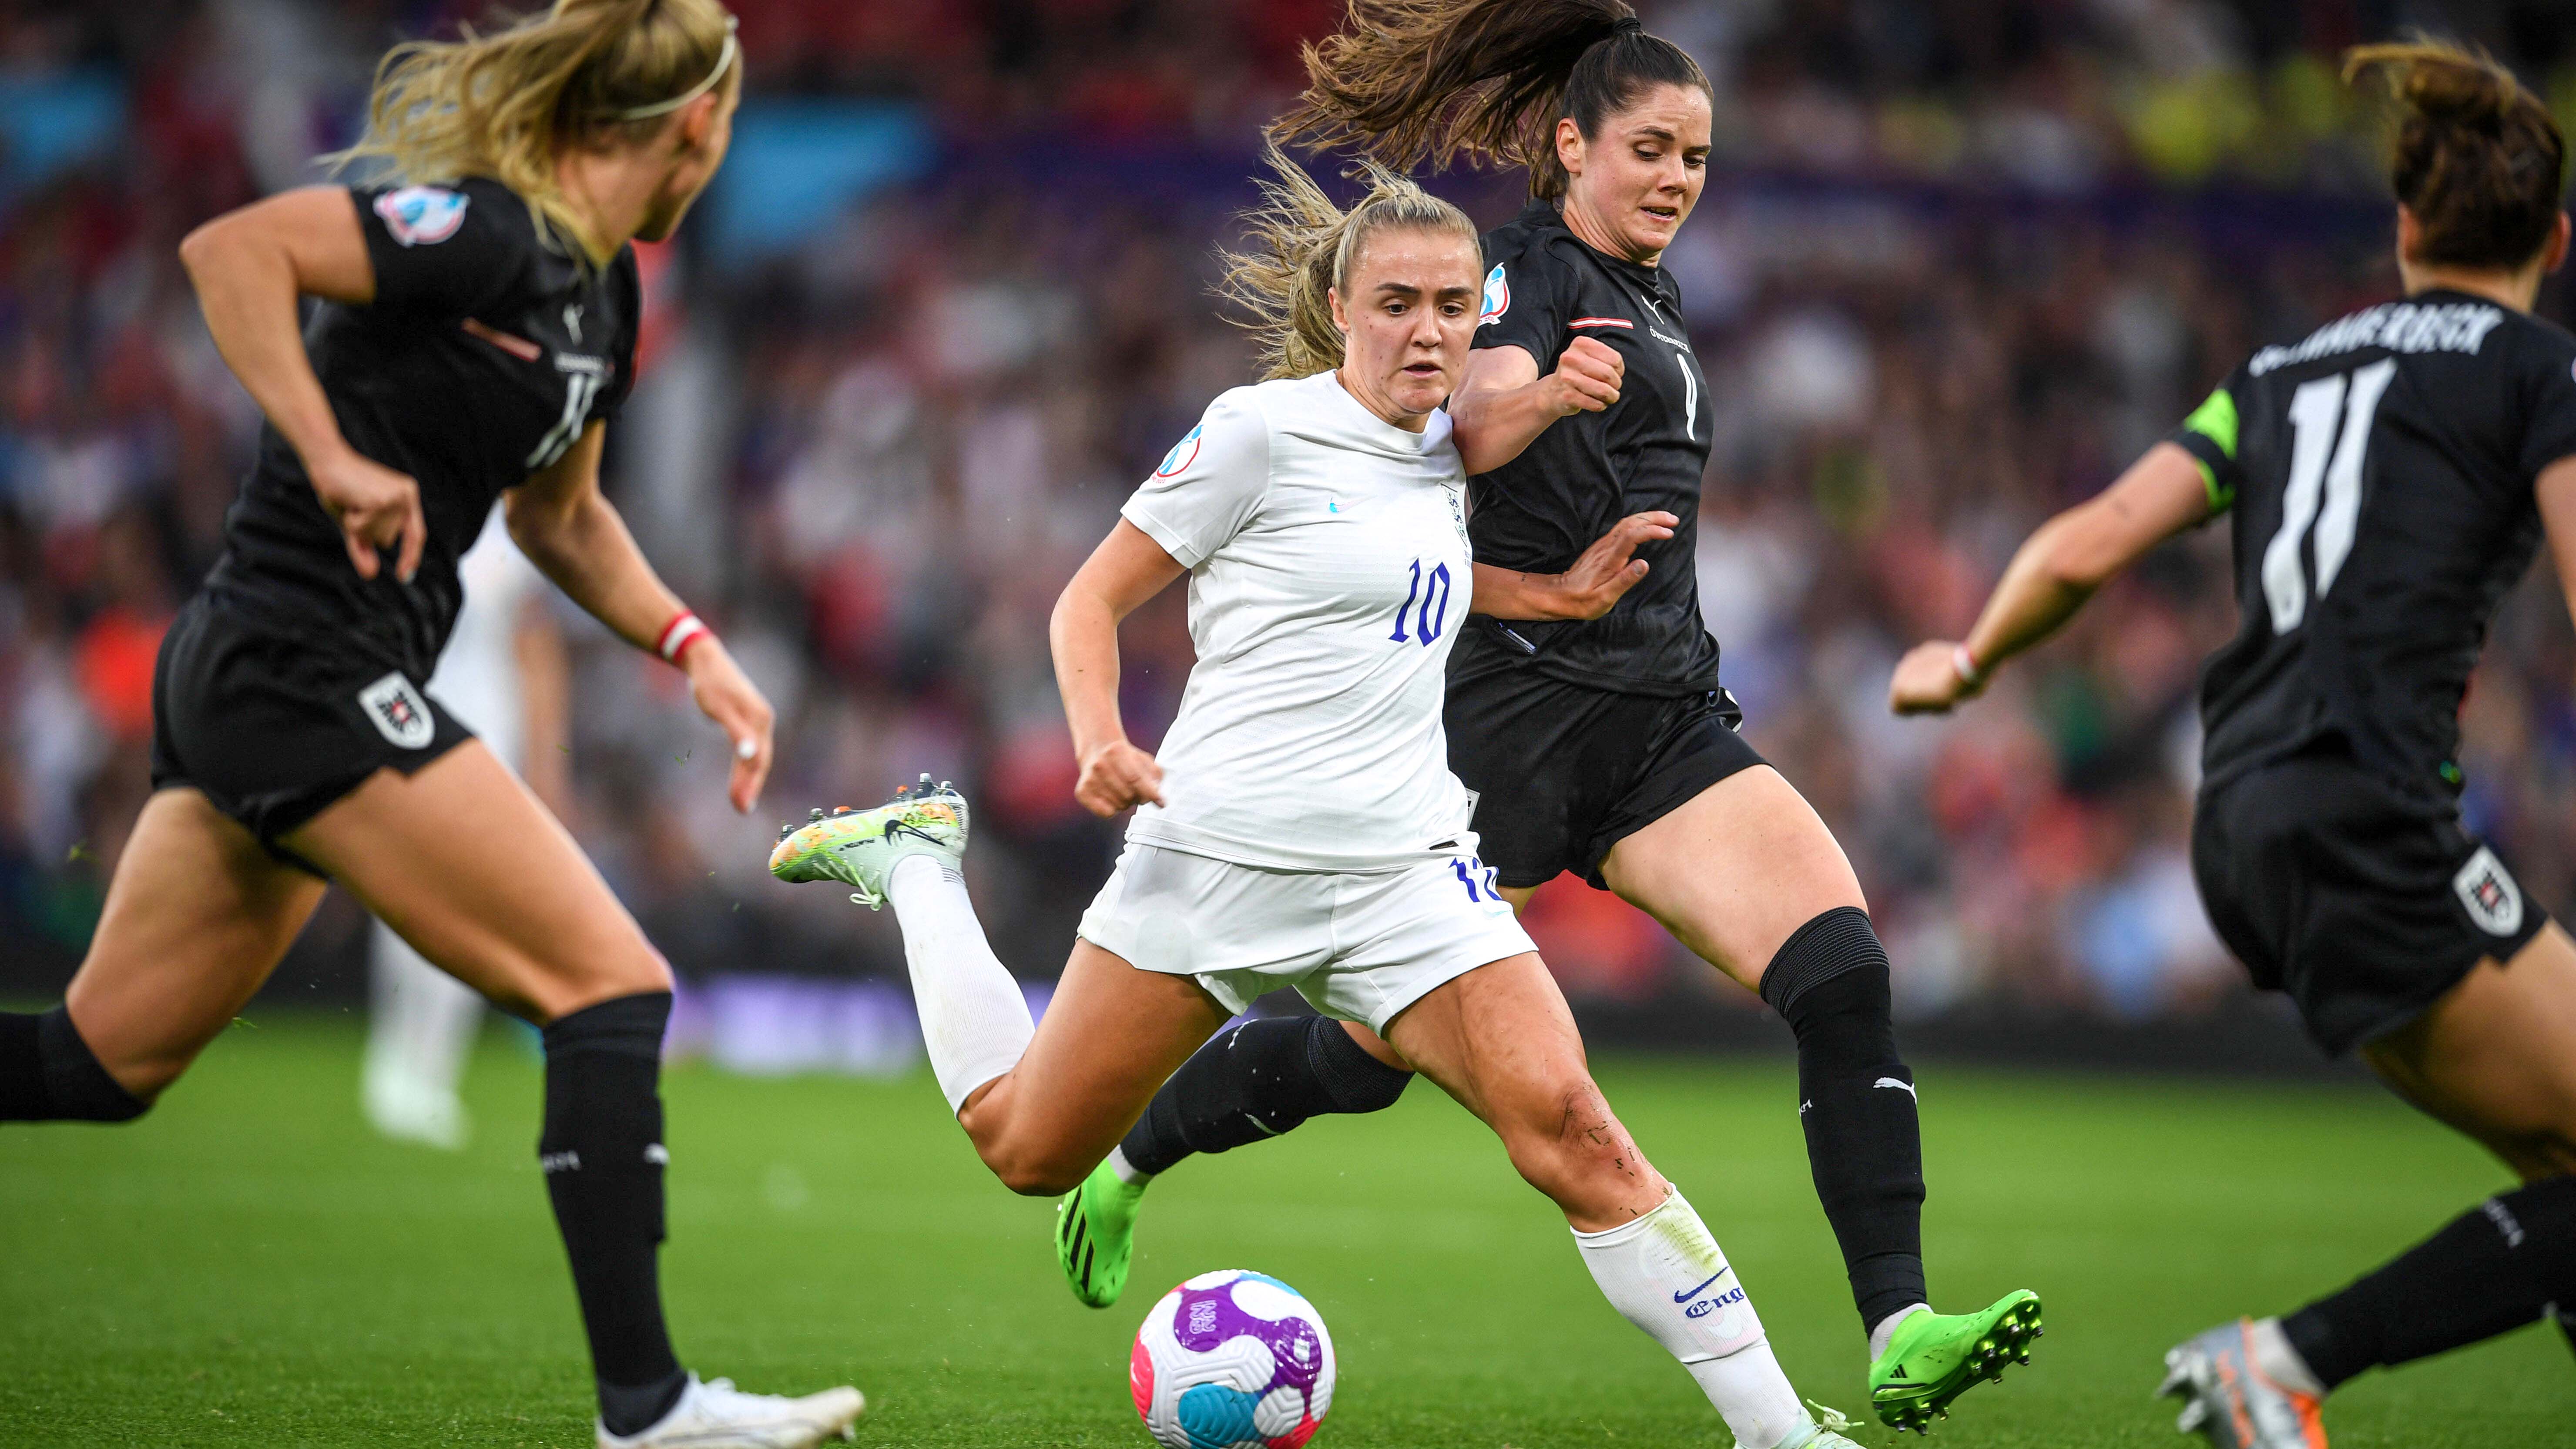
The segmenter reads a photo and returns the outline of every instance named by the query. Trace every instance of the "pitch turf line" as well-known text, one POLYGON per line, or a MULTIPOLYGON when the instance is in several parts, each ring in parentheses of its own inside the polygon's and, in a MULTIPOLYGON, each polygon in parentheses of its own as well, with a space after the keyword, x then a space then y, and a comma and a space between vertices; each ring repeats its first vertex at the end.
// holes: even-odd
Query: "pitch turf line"
MULTIPOLYGON (((977 1167, 927 1081, 744 1080, 683 1068, 670 1081, 674 1241, 664 1261, 683 1356, 754 1388, 802 1389, 852 1377, 879 1403, 861 1443, 912 1446, 1144 1446, 1123 1389, 1127 1337, 1154 1294, 1190 1272, 1235 1265, 1275 1272, 1315 1298, 1337 1335, 1345 1378, 1319 1449, 1480 1449, 1727 1442, 1683 1375, 1601 1303, 1551 1211, 1514 1179, 1483 1129, 1424 1086, 1395 1110, 1197 1163, 1153 1190, 1130 1300, 1108 1313, 1079 1308, 1054 1276, 1046 1202, 1009 1197, 977 1167)), ((341 1024, 273 1017, 227 1036, 164 1106, 136 1127, 0 1130, 0 1445, 586 1445, 577 1322, 533 1162, 538 1074, 516 1049, 486 1049, 469 1090, 481 1132, 457 1158, 376 1143, 356 1118, 355 1033, 341 1024)), ((2379 1096, 2349 1091, 1977 1074, 1926 1069, 1932 1283, 1946 1303, 1980 1302, 2022 1283, 2046 1295, 2051 1330, 2036 1364, 1966 1398, 1930 1443, 2028 1449, 2183 1445, 2149 1395, 2163 1346, 2227 1313, 2277 1308, 2340 1282, 2503 1181, 2475 1151, 2379 1096)), ((1611 1061, 1603 1083, 1652 1158, 1691 1193, 1738 1265, 1802 1391, 1857 1415, 1863 1408, 1859 1344, 1829 1235, 1808 1186, 1786 1067, 1611 1061)), ((2337 1449, 2558 1443, 2576 1409, 2576 1374, 2555 1334, 2541 1329, 2356 1386, 2329 1411, 2337 1449)))

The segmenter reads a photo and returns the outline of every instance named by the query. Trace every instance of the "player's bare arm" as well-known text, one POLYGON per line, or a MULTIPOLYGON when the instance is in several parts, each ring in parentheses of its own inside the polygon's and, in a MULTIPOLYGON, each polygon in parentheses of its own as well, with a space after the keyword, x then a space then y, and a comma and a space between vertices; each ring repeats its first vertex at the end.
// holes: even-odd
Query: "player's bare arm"
POLYGON ((2550 553, 2572 616, 2576 619, 2576 456, 2562 459, 2542 470, 2535 481, 2535 492, 2550 553))
POLYGON ((1486 347, 1471 353, 1461 385, 1450 403, 1454 440, 1466 472, 1471 476, 1489 472, 1513 460, 1553 423, 1576 412, 1601 412, 1619 401, 1626 363, 1616 350, 1590 337, 1577 337, 1565 348, 1554 371, 1541 377, 1535 357, 1517 345, 1486 347))
POLYGON ((1552 575, 1523 572, 1481 563, 1475 564, 1472 612, 1510 620, 1589 620, 1604 616, 1650 571, 1648 562, 1634 557, 1635 550, 1646 542, 1671 538, 1679 519, 1668 511, 1652 510, 1626 517, 1588 548, 1566 572, 1552 575))
MULTIPOLYGON (((694 617, 662 582, 599 487, 599 468, 606 426, 594 420, 564 456, 504 495, 504 515, 513 540, 534 565, 580 606, 638 649, 669 648, 664 639, 674 621, 694 617)), ((747 813, 758 797, 772 761, 773 712, 768 702, 713 634, 700 628, 676 649, 674 660, 690 678, 693 701, 725 732, 735 752, 727 795, 737 810, 747 813)))
POLYGON ((1108 817, 1141 803, 1163 804, 1160 767, 1151 755, 1128 741, 1117 701, 1120 672, 1116 630, 1123 619, 1182 574, 1182 565, 1141 529, 1122 518, 1067 585, 1053 611, 1049 631, 1051 651, 1081 770, 1076 798, 1097 816, 1108 817))
POLYGON ((1890 685, 1890 706, 1898 714, 1941 713, 1981 692, 1996 666, 2053 634, 2105 583, 2163 541, 2208 519, 2213 509, 2199 465, 2180 445, 2159 442, 2103 493, 2048 520, 2018 549, 1965 641, 1933 640, 1917 645, 1901 659, 1890 685))
POLYGON ((306 295, 361 306, 374 300, 375 277, 350 194, 344 187, 313 187, 290 191, 226 214, 195 229, 178 249, 197 294, 210 333, 225 361, 301 459, 323 506, 343 528, 351 561, 361 578, 374 579, 381 565, 379 549, 395 550, 397 578, 409 583, 428 534, 416 480, 361 456, 343 437, 304 347, 297 302, 306 295))

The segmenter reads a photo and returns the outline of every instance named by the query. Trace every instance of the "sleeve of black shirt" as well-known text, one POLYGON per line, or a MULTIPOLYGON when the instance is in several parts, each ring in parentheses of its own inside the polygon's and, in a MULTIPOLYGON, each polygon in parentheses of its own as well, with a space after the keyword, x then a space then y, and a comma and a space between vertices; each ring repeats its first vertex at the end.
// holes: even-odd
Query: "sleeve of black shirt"
POLYGON ((2542 470, 2576 453, 2576 340, 2554 330, 2534 328, 2535 336, 2527 351, 2533 359, 2523 364, 2523 394, 2527 401, 2527 422, 2520 462, 2525 475, 2535 478, 2542 470))
POLYGON ((1561 270, 1539 245, 1507 255, 1497 255, 1487 276, 1479 321, 1471 342, 1477 349, 1513 344, 1532 356, 1542 376, 1552 371, 1567 335, 1561 270))
POLYGON ((2238 399, 2249 375, 2242 365, 2201 403, 2168 438, 2189 452, 2200 466, 2213 513, 2223 513, 2233 505, 2243 477, 2238 457, 2239 429, 2238 399))
POLYGON ((375 275, 375 306, 447 317, 473 316, 493 308, 519 283, 536 245, 533 219, 517 196, 496 184, 469 182, 456 186, 351 187, 375 275))

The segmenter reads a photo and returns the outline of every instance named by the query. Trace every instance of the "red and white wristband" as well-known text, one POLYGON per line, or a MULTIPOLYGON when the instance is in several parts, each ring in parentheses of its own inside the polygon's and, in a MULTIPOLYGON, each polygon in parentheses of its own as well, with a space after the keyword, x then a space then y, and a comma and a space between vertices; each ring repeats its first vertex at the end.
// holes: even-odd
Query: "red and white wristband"
POLYGON ((1962 642, 1954 645, 1952 659, 1954 671, 1963 687, 1976 690, 1983 683, 1984 675, 1966 644, 1962 642))
POLYGON ((689 647, 702 640, 714 638, 711 630, 691 611, 684 610, 661 629, 653 648, 663 659, 676 665, 689 647))

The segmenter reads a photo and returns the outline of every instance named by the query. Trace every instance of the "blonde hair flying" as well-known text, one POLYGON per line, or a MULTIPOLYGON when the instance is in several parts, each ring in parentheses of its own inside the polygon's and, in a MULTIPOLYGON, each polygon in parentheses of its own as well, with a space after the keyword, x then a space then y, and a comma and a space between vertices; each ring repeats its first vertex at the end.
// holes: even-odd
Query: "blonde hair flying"
POLYGON ((722 83, 740 67, 734 17, 716 0, 555 0, 552 7, 487 35, 466 28, 455 42, 415 41, 396 46, 382 60, 371 96, 367 131, 352 147, 323 159, 336 168, 374 159, 403 182, 437 184, 477 175, 497 179, 525 199, 534 214, 562 240, 592 247, 559 189, 555 162, 568 145, 640 143, 665 124, 669 113, 722 83))
POLYGON ((1410 178, 1373 161, 1360 161, 1352 170, 1370 189, 1347 213, 1340 209, 1307 173, 1270 142, 1263 153, 1276 178, 1260 182, 1262 201, 1241 216, 1252 247, 1245 252, 1220 251, 1224 274, 1217 290, 1246 314, 1237 320, 1257 341, 1264 379, 1299 378, 1338 368, 1345 356, 1345 339, 1333 319, 1330 293, 1345 286, 1366 236, 1385 228, 1451 231, 1478 247, 1476 226, 1458 207, 1427 192, 1410 178))

